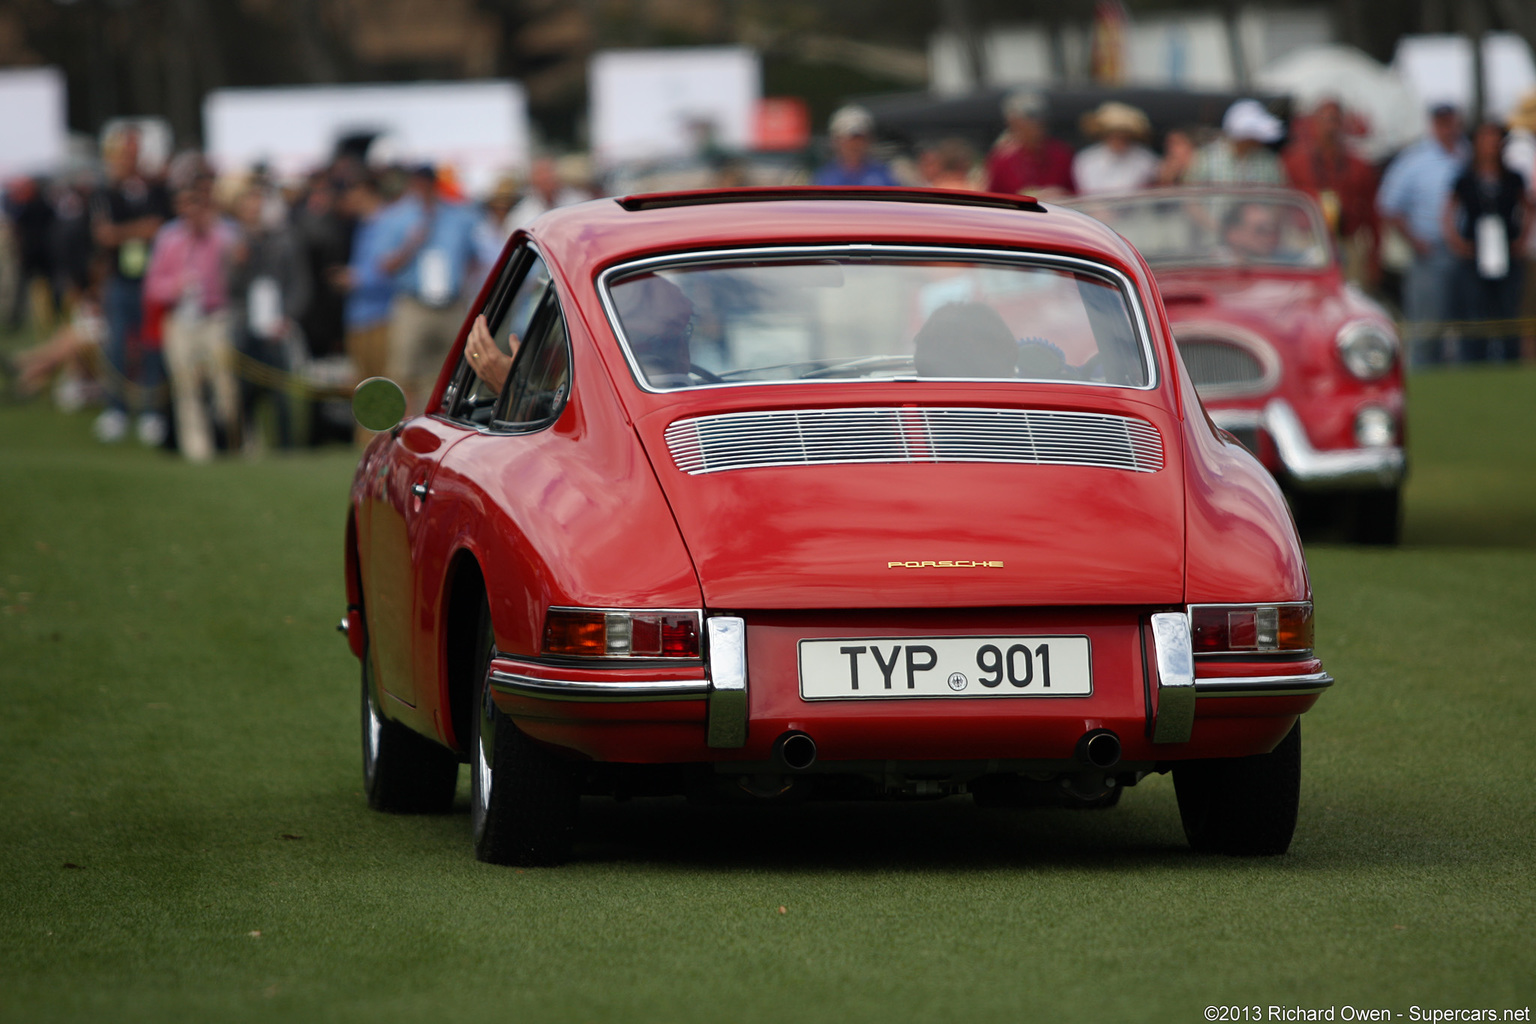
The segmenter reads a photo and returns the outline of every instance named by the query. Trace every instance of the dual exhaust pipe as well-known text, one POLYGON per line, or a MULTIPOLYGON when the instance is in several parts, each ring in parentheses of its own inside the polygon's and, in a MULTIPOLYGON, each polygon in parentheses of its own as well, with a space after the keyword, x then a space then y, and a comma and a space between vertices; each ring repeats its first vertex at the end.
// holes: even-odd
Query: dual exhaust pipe
POLYGON ((776 763, 791 771, 804 771, 813 765, 817 757, 817 746, 811 735, 799 730, 789 730, 778 737, 773 746, 773 758, 776 763))
POLYGON ((1109 729, 1094 729, 1084 734, 1080 739, 1075 750, 1075 759, 1097 769, 1106 770, 1114 767, 1121 759, 1121 743, 1117 735, 1109 729))
MULTIPOLYGON (((1095 729, 1084 734, 1078 742, 1075 751, 1075 759, 1096 769, 1107 770, 1117 765, 1121 757, 1121 743, 1117 735, 1109 729, 1095 729)), ((801 730, 788 730, 777 738, 773 747, 773 760, 784 768, 795 772, 807 770, 815 763, 818 751, 814 738, 801 730)))

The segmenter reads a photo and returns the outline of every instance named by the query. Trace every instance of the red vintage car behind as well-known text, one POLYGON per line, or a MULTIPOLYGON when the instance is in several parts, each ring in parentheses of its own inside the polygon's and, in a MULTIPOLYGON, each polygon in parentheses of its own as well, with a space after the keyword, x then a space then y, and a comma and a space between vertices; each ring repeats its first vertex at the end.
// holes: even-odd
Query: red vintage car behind
POLYGON ((1406 475, 1403 370, 1398 335, 1385 309, 1346 282, 1320 208, 1303 193, 1275 188, 1214 186, 1095 197, 1075 205, 1126 235, 1153 267, 1185 365, 1212 418, 1253 450, 1284 486, 1303 525, 1320 520, 1357 543, 1395 544, 1400 536, 1402 486, 1406 475))
POLYGON ((1197 850, 1282 853, 1297 820, 1301 715, 1332 682, 1313 652, 1311 595, 1304 558, 1281 492, 1256 458, 1213 426, 1180 364, 1153 276, 1134 248, 1090 217, 1023 198, 914 190, 788 189, 636 196, 555 210, 515 236, 472 310, 515 360, 507 380, 477 376, 461 333, 423 415, 397 423, 367 406, 399 392, 378 379, 359 387, 359 417, 379 429, 354 477, 346 531, 347 636, 361 663, 365 784, 371 805, 395 811, 446 811, 461 761, 470 764, 475 852, 490 862, 553 863, 569 857, 581 795, 679 793, 722 799, 973 795, 979 803, 1108 806, 1149 773, 1173 771, 1185 832, 1197 850))

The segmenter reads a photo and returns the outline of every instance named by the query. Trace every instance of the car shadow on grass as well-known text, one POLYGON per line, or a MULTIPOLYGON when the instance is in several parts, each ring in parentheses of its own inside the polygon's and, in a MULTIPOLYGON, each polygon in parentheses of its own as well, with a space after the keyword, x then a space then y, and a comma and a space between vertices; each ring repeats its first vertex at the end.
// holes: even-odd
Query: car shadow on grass
POLYGON ((1032 865, 1081 867, 1174 865, 1190 857, 1176 818, 1164 823, 1159 809, 1070 810, 1047 808, 1008 810, 980 809, 966 796, 940 800, 729 804, 698 804, 682 799, 584 800, 574 859, 584 863, 643 863, 693 869, 770 869, 795 871, 986 870, 1032 865))

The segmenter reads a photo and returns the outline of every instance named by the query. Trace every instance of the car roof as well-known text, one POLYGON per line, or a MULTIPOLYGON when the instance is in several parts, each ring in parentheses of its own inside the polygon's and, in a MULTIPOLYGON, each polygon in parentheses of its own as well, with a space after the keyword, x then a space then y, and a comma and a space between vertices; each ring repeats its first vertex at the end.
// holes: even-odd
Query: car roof
POLYGON ((1134 275, 1139 261, 1127 243, 1099 221, 1067 208, 1039 203, 1031 197, 932 189, 807 187, 695 191, 602 199, 549 211, 532 225, 529 232, 549 257, 565 265, 568 273, 597 272, 609 266, 644 256, 750 245, 903 244, 1057 252, 1102 259, 1134 275))

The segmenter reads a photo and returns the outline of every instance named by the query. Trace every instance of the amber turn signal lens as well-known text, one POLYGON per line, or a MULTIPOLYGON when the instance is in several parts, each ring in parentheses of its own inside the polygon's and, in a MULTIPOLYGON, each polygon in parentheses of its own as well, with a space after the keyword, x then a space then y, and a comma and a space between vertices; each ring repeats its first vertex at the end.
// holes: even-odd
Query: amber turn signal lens
POLYGON ((544 653, 573 656, 596 657, 606 656, 607 651, 605 614, 601 612, 566 609, 551 609, 546 618, 543 643, 544 653))
POLYGON ((1238 605, 1194 605, 1189 608, 1193 650, 1196 655, 1213 654, 1304 652, 1312 650, 1314 639, 1312 606, 1309 601, 1278 604, 1238 605))

